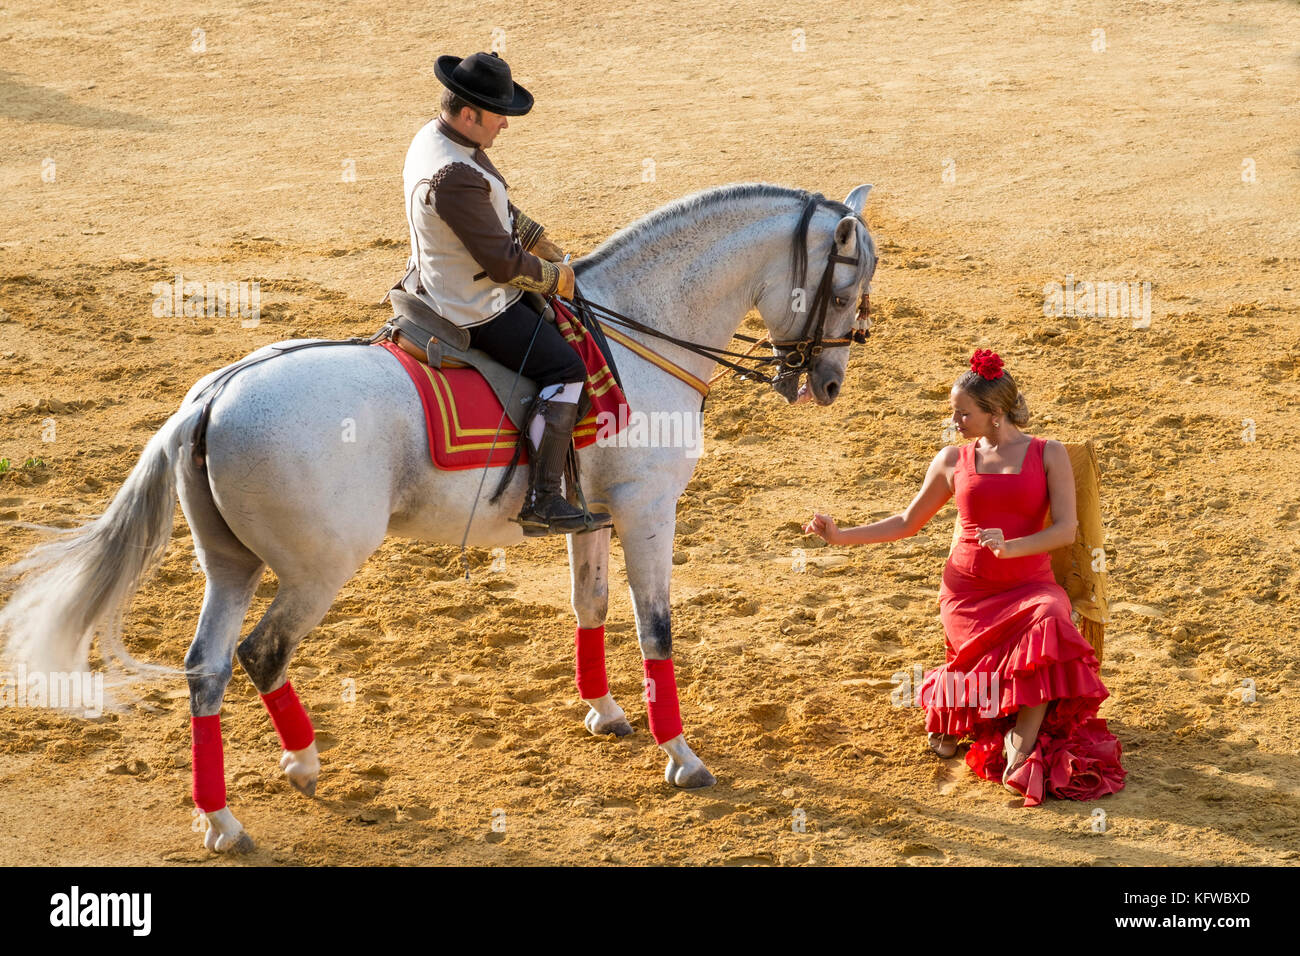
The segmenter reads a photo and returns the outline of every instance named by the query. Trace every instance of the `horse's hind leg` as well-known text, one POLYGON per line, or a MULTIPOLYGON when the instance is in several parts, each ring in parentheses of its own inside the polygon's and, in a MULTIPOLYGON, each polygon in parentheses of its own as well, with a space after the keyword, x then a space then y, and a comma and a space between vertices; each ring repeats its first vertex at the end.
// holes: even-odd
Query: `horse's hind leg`
POLYGON ((205 595, 195 635, 185 659, 190 694, 193 768, 193 799, 208 823, 204 839, 206 848, 219 852, 248 852, 254 845, 226 804, 223 749, 219 713, 232 670, 233 654, 245 616, 264 569, 263 562, 234 536, 213 503, 205 474, 184 465, 179 467, 178 486, 182 507, 194 537, 196 558, 206 576, 205 595))
POLYGON ((334 568, 321 555, 321 565, 315 570, 281 574, 277 593, 266 613, 237 649, 238 659, 257 689, 271 716, 283 748, 280 764, 294 788, 308 796, 314 795, 320 771, 320 764, 311 721, 287 678, 288 664, 303 637, 313 629, 327 613, 340 587, 355 570, 353 566, 334 568))
POLYGON ((572 583, 571 600, 577 619, 575 639, 575 660, 576 682, 581 698, 590 708, 583 723, 593 735, 615 734, 620 737, 631 734, 633 729, 624 712, 609 693, 605 665, 604 628, 608 607, 608 568, 611 531, 607 528, 589 533, 567 535, 572 583))

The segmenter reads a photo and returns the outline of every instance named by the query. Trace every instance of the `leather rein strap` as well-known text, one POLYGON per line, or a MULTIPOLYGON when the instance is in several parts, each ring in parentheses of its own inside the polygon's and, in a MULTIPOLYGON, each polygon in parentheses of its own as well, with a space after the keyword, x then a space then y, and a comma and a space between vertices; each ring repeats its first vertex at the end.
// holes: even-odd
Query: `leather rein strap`
MULTIPOLYGON (((857 266, 861 260, 831 252, 814 296, 807 322, 800 339, 779 341, 764 337, 760 339, 737 333, 732 337, 753 344, 749 352, 741 353, 684 340, 653 328, 587 298, 575 289, 573 300, 575 307, 595 320, 597 313, 605 322, 658 338, 708 358, 731 369, 742 379, 772 385, 791 375, 797 375, 807 371, 824 348, 847 347, 853 342, 864 343, 870 333, 866 328, 856 328, 848 337, 824 338, 826 314, 833 294, 832 283, 835 262, 857 266), (750 354, 760 345, 786 350, 786 354, 766 356, 750 354), (762 374, 763 367, 777 362, 780 367, 770 378, 762 374), (743 366, 731 358, 754 363, 753 369, 743 366)), ((707 395, 710 385, 613 328, 608 328, 611 338, 707 395)), ((806 200, 795 242, 796 251, 806 248, 807 226, 817 206, 827 201, 819 194, 810 194, 806 200)), ((869 315, 869 294, 864 294, 860 300, 857 324, 865 325, 869 315)), ((806 275, 806 261, 795 266, 797 288, 802 288, 806 275)))

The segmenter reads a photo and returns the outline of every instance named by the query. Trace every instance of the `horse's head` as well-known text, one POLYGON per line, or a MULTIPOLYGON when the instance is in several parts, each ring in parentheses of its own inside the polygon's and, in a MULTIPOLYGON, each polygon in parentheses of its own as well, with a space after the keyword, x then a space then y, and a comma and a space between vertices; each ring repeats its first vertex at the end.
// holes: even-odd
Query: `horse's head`
POLYGON ((807 394, 819 405, 829 405, 836 399, 842 385, 855 326, 861 332, 869 331, 868 296, 877 261, 875 246, 861 214, 871 185, 862 185, 852 190, 842 205, 823 200, 807 209, 794 238, 794 275, 787 281, 772 282, 756 304, 773 341, 773 353, 783 359, 773 388, 791 404, 799 397, 801 380, 806 373, 807 394), (829 218, 818 211, 828 210, 842 214, 832 230, 827 229, 829 218))

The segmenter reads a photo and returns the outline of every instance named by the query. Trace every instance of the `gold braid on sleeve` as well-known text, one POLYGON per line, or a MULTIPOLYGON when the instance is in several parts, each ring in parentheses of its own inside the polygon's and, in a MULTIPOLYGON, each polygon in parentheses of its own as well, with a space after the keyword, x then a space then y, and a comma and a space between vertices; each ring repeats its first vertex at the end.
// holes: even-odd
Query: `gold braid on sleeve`
POLYGON ((516 230, 522 248, 526 251, 531 251, 545 228, 521 211, 516 214, 516 230))
POLYGON ((560 271, 557 265, 547 260, 539 260, 542 268, 542 277, 540 281, 525 275, 521 275, 509 280, 508 285, 530 292, 536 292, 546 296, 555 292, 560 278, 560 271))

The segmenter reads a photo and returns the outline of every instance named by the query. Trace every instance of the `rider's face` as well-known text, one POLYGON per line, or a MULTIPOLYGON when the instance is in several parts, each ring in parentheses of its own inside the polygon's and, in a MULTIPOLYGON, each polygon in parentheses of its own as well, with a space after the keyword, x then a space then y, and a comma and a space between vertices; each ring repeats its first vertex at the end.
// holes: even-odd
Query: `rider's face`
POLYGON ((467 135, 478 143, 481 148, 485 149, 492 146, 497 134, 502 130, 508 127, 508 120, 506 116, 494 113, 485 109, 479 111, 479 117, 475 118, 473 112, 463 113, 468 119, 470 128, 467 135))

